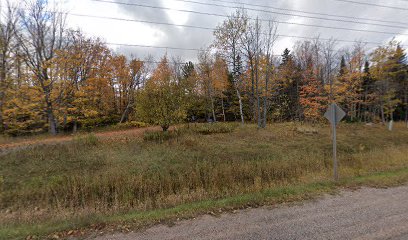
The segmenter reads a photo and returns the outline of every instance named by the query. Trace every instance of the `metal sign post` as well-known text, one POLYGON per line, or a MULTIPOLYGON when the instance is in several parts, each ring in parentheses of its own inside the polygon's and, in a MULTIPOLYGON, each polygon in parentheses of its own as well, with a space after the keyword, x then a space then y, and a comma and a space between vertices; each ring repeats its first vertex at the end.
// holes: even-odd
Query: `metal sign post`
POLYGON ((331 124, 332 129, 333 145, 333 162, 334 180, 337 181, 338 179, 338 172, 337 167, 338 169, 337 154, 337 147, 336 132, 336 128, 339 123, 346 115, 346 114, 337 104, 333 103, 332 103, 324 115, 329 121, 331 124))

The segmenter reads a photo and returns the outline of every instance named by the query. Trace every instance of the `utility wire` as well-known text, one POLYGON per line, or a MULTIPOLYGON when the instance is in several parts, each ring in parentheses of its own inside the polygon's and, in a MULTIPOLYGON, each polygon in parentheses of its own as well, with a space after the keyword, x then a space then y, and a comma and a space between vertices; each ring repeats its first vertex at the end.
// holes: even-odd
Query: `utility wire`
POLYGON ((363 5, 379 7, 393 9, 399 10, 403 10, 408 11, 408 8, 403 8, 394 6, 384 5, 376 4, 372 3, 362 2, 347 0, 332 0, 335 1, 349 3, 363 5))
MULTIPOLYGON (((145 23, 160 25, 173 26, 189 28, 193 28, 207 30, 216 30, 215 28, 200 26, 189 25, 181 24, 174 24, 170 23, 158 22, 143 20, 128 19, 113 17, 99 16, 84 14, 66 13, 69 15, 81 17, 84 17, 100 19, 105 19, 121 21, 123 21, 145 23)), ((403 33, 389 32, 381 31, 369 30, 357 29, 341 27, 327 26, 318 25, 312 24, 307 24, 288 22, 279 21, 275 21, 276 23, 303 26, 322 28, 341 30, 345 30, 358 32, 375 33, 391 35, 401 35, 408 36, 408 34, 403 33)))
MULTIPOLYGON (((120 21, 135 22, 153 24, 159 25, 174 26, 180 27, 191 28, 206 30, 216 30, 216 28, 207 27, 181 24, 175 24, 169 23, 159 22, 144 20, 129 19, 114 17, 98 16, 86 14, 71 13, 67 13, 55 11, 47 11, 53 13, 59 13, 73 16, 100 19, 104 19, 120 21)), ((323 28, 341 30, 345 30, 359 32, 375 33, 391 35, 401 35, 408 36, 408 34, 402 33, 390 32, 370 30, 357 29, 341 27, 327 26, 318 25, 314 24, 308 24, 298 23, 279 21, 273 21, 277 23, 293 25, 323 28)), ((16 9, 25 10, 24 8, 13 7, 16 9)))
MULTIPOLYGON (((190 0, 172 0, 175 1, 189 3, 202 5, 209 6, 214 6, 227 8, 240 9, 240 7, 236 7, 223 5, 218 4, 206 3, 190 0)), ((244 8, 246 9, 261 12, 267 12, 269 11, 258 9, 254 9, 244 8)), ((400 8, 396 7, 394 7, 400 10, 401 10, 400 8)), ((333 0, 336 1, 342 1, 340 0, 333 0)), ((405 8, 402 9, 405 10, 405 8)), ((354 2, 357 3, 359 2, 354 2)), ((406 23, 401 23, 404 24, 406 23)), ((347 0, 343 0, 345 1, 347 0)), ((407 8, 406 10, 408 10, 407 8)))
MULTIPOLYGON (((215 28, 196 26, 188 25, 184 25, 168 23, 157 22, 141 20, 127 19, 111 17, 97 16, 82 14, 70 13, 66 13, 54 11, 49 11, 47 12, 54 13, 59 13, 64 14, 81 17, 85 17, 101 19, 115 20, 120 21, 135 22, 153 24, 164 25, 168 26, 185 27, 205 30, 215 30, 215 28)), ((382 43, 359 40, 348 40, 338 39, 328 38, 314 37, 300 36, 290 35, 280 34, 276 36, 279 37, 286 37, 290 38, 307 39, 315 40, 317 39, 325 41, 329 41, 334 40, 340 42, 354 43, 359 42, 366 44, 375 45, 382 45, 382 43)), ((24 8, 12 7, 15 9, 20 10, 27 10, 24 8)), ((261 34, 265 34, 267 33, 263 33, 261 34)))
POLYGON ((302 39, 317 40, 317 39, 325 41, 334 41, 351 43, 355 43, 360 42, 365 44, 376 45, 381 45, 384 43, 376 42, 363 41, 355 40, 347 40, 331 38, 322 38, 318 36, 316 37, 298 36, 290 35, 278 34, 277 37, 281 37, 296 38, 302 39))
MULTIPOLYGON (((214 16, 227 18, 230 16, 226 15, 213 13, 209 13, 190 10, 186 10, 170 8, 166 7, 154 6, 135 3, 117 2, 118 1, 112 2, 114 1, 100 0, 92 0, 90 1, 98 2, 116 4, 130 6, 149 8, 156 9, 174 11, 190 13, 197 14, 214 16)), ((308 16, 295 14, 276 12, 271 11, 267 11, 267 13, 277 14, 280 15, 300 17, 305 18, 322 20, 329 21, 340 22, 344 23, 345 22, 359 24, 376 26, 387 27, 393 28, 406 29, 406 27, 393 25, 382 24, 374 23, 360 22, 352 20, 343 20, 330 18, 320 17, 308 16)), ((260 10, 252 9, 245 8, 245 9, 265 12, 264 10, 260 10)), ((269 20, 259 19, 262 21, 267 21, 269 20)), ((251 19, 253 18, 248 18, 251 19)))
POLYGON ((149 45, 131 44, 117 43, 107 42, 106 44, 110 45, 114 45, 128 47, 135 47, 148 48, 165 49, 176 50, 193 51, 200 51, 204 49, 192 48, 183 48, 179 47, 163 46, 155 46, 149 45))
MULTIPOLYGON (((215 28, 206 27, 189 25, 175 24, 169 23, 157 22, 142 20, 127 19, 112 17, 100 16, 96 16, 84 14, 68 13, 59 12, 55 11, 47 11, 49 12, 56 13, 60 13, 74 16, 83 17, 113 20, 120 21, 135 22, 153 24, 170 26, 183 27, 206 30, 215 30, 215 28)), ((358 40, 347 40, 328 38, 313 37, 299 36, 289 35, 279 34, 281 35, 277 35, 277 37, 284 37, 304 39, 311 39, 313 40, 318 39, 326 41, 329 41, 334 40, 340 42, 345 42, 352 43, 359 42, 367 44, 376 45, 382 45, 382 43, 377 42, 373 42, 358 40)), ((347 30, 351 30, 367 32, 366 30, 347 29, 347 30)), ((322 26, 323 27, 328 28, 339 29, 337 28, 327 26, 322 26)), ((390 34, 399 34, 397 33, 391 33, 381 32, 379 33, 390 34)), ((27 9, 14 7, 16 9, 22 10, 26 10, 27 9)), ((291 24, 301 25, 303 24, 292 23, 291 24)), ((372 32, 378 32, 376 31, 369 31, 372 32)), ((403 35, 405 34, 400 34, 403 35)))
MULTIPOLYGON (((193 51, 201 51, 206 50, 203 48, 200 49, 196 48, 183 48, 179 47, 163 46, 142 45, 138 44, 134 44, 118 43, 106 42, 107 45, 111 45, 129 47, 135 47, 148 48, 165 49, 176 50, 193 51)), ((272 56, 278 57, 282 56, 280 55, 274 55, 272 56)))
POLYGON ((215 30, 215 28, 200 26, 189 25, 181 24, 175 24, 171 23, 159 22, 143 20, 129 19, 113 17, 99 16, 85 14, 67 13, 69 15, 74 16, 91 18, 100 19, 104 19, 120 21, 133 22, 144 23, 160 25, 173 26, 179 27, 192 28, 206 30, 215 30))
MULTIPOLYGON (((374 21, 382 23, 390 23, 395 24, 406 25, 406 23, 402 22, 386 20, 382 20, 370 18, 366 18, 350 16, 341 15, 333 14, 329 14, 317 12, 306 11, 302 10, 298 10, 286 8, 271 7, 271 6, 242 2, 241 4, 245 6, 249 6, 265 8, 285 11, 302 13, 316 15, 333 17, 342 18, 346 18, 358 20, 374 21)), ((239 4, 239 3, 231 1, 221 0, 209 0, 211 1, 227 3, 234 4, 239 4)), ((399 0, 402 1, 408 1, 408 0, 399 0)), ((176 1, 178 0, 173 0, 176 1)))

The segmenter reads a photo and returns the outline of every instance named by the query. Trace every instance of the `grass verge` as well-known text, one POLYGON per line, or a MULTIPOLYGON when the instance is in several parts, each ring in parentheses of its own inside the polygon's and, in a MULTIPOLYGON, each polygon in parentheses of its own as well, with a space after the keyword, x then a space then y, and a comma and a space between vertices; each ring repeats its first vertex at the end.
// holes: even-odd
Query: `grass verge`
POLYGON ((215 215, 222 212, 251 207, 255 207, 263 205, 272 205, 282 203, 288 203, 312 199, 327 193, 332 194, 337 192, 343 188, 354 188, 364 186, 381 188, 386 187, 397 186, 408 182, 408 168, 399 170, 376 173, 363 176, 349 178, 341 180, 340 182, 326 181, 297 185, 291 185, 270 189, 263 190, 259 192, 219 199, 202 201, 180 205, 172 208, 160 209, 148 211, 140 211, 111 215, 94 215, 83 218, 77 218, 67 219, 63 221, 56 221, 44 222, 40 224, 28 225, 6 226, 0 227, 0 239, 23 239, 62 238, 74 234, 78 237, 85 236, 91 234, 100 234, 107 231, 128 231, 132 229, 138 229, 162 222, 170 223, 179 219, 191 218, 198 215, 205 214, 211 214, 215 215))
POLYGON ((383 126, 368 126, 361 124, 343 124, 338 127, 338 148, 341 182, 336 185, 330 182, 332 169, 330 132, 328 126, 310 126, 291 123, 269 125, 266 129, 260 130, 254 125, 221 124, 195 125, 178 129, 176 137, 163 137, 155 132, 131 136, 121 132, 111 132, 112 138, 100 139, 97 133, 74 137, 72 141, 18 149, 0 155, 0 239, 15 239, 24 238, 28 235, 42 237, 52 232, 61 232, 61 236, 70 235, 80 236, 83 229, 123 230, 163 221, 246 206, 287 202, 311 198, 323 193, 334 191, 340 187, 367 186, 386 186, 405 182, 408 165, 408 129, 397 123, 394 132, 387 131, 383 126), (67 229, 78 229, 74 231, 63 233, 67 229))

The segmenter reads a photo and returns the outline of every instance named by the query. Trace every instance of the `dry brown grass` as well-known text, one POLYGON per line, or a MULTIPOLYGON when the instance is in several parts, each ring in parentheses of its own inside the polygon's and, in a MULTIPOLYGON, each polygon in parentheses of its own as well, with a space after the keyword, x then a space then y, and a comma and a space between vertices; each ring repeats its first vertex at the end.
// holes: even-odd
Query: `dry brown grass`
MULTIPOLYGON (((195 202, 208 199, 218 199, 236 195, 253 193, 286 185, 326 181, 331 179, 331 142, 329 126, 300 126, 294 123, 269 125, 266 130, 257 130, 256 126, 250 125, 239 127, 238 125, 217 127, 200 125, 195 130, 193 125, 188 129, 180 128, 177 137, 161 141, 144 141, 142 136, 109 141, 101 141, 94 135, 77 138, 72 142, 63 144, 39 146, 33 148, 10 152, 0 157, 0 224, 38 223, 47 219, 63 219, 67 217, 97 214, 109 214, 134 210, 143 211, 173 207, 182 204, 195 202)), ((408 168, 408 129, 398 123, 393 133, 380 126, 368 126, 357 124, 342 124, 338 130, 340 173, 341 178, 360 176, 370 173, 408 168)))

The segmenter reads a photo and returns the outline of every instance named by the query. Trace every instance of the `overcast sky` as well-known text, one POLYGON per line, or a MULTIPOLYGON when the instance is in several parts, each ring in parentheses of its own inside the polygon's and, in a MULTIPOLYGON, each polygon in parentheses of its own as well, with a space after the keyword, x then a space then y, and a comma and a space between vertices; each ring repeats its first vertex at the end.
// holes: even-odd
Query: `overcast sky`
MULTIPOLYGON (((253 17, 258 16, 262 19, 275 19, 281 22, 288 22, 360 29, 376 31, 394 32, 404 34, 395 36, 404 46, 408 44, 408 24, 401 24, 351 19, 355 17, 377 19, 381 21, 390 21, 406 23, 408 14, 408 1, 402 0, 353 0, 363 3, 377 4, 405 8, 404 10, 356 4, 334 0, 223 0, 236 2, 238 4, 231 4, 215 0, 190 0, 196 2, 233 6, 243 6, 247 3, 326 14, 350 16, 347 20, 389 25, 398 27, 388 27, 368 25, 354 23, 329 21, 261 12, 248 10, 248 14, 253 17)), ((135 6, 124 5, 119 3, 130 3, 146 5, 227 15, 232 13, 234 9, 230 7, 209 6, 174 0, 107 0, 115 3, 106 3, 89 0, 63 0, 65 8, 71 13, 151 21, 207 27, 214 28, 226 18, 221 17, 201 15, 197 14, 135 6)), ((204 48, 213 41, 212 30, 206 30, 132 22, 118 21, 106 19, 96 19, 69 15, 68 20, 69 27, 80 28, 90 36, 98 36, 111 43, 133 44, 190 48, 204 48)), ((383 43, 388 41, 394 36, 389 34, 372 33, 302 26, 279 23, 278 34, 313 37, 319 35, 323 38, 333 37, 337 39, 348 40, 358 40, 383 43)), ((167 51, 168 55, 181 57, 185 60, 195 60, 198 52, 192 51, 157 49, 134 47, 111 47, 122 53, 130 54, 142 58, 151 53, 157 59, 167 51)), ((274 54, 281 54, 284 48, 291 48, 298 39, 283 37, 278 39, 275 47, 274 54)), ((290 13, 309 16, 315 15, 284 11, 257 7, 264 10, 285 13, 290 13)), ((339 47, 343 47, 345 43, 339 43, 339 47)), ((367 45, 369 49, 376 45, 367 45)), ((257 8, 252 6, 246 6, 250 8, 257 8)), ((334 18, 326 16, 319 17, 334 18)))

